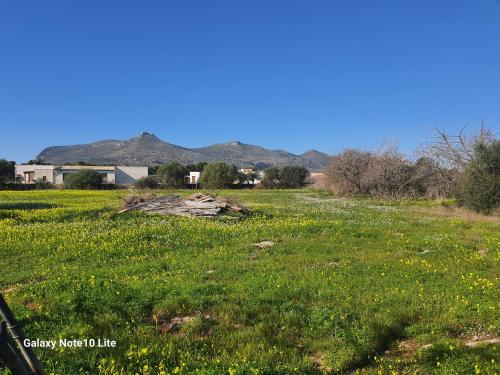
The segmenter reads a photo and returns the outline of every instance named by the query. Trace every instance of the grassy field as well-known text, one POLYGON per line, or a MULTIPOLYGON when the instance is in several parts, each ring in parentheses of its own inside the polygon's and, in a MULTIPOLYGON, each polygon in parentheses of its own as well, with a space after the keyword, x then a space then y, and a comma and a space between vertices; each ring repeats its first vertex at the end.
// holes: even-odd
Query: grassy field
POLYGON ((253 210, 253 216, 239 221, 150 216, 137 212, 117 214, 123 192, 52 191, 0 192, 0 287, 30 339, 106 338, 118 341, 116 348, 63 348, 35 350, 49 374, 167 374, 172 373, 225 374, 296 374, 344 373, 493 374, 498 372, 499 346, 472 342, 499 337, 499 282, 500 225, 498 221, 444 216, 438 203, 425 201, 378 201, 366 199, 337 199, 323 192, 311 190, 261 191, 223 191, 218 194, 234 196, 253 210), (253 244, 266 240, 276 243, 271 248, 259 249, 253 244))

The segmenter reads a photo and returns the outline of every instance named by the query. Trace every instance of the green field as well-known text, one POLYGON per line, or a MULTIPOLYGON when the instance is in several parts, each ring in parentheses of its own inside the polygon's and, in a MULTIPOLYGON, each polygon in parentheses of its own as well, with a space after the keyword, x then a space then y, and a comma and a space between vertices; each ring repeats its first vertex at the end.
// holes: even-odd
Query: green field
POLYGON ((344 373, 493 374, 498 372, 499 344, 474 344, 470 342, 499 338, 499 282, 500 226, 498 221, 444 216, 439 203, 426 201, 379 201, 368 199, 338 199, 323 192, 311 190, 257 191, 219 191, 219 195, 232 195, 253 210, 253 215, 240 221, 199 219, 147 215, 138 212, 116 213, 125 191, 54 191, 0 192, 0 287, 30 339, 111 339, 117 341, 117 348, 63 348, 35 350, 48 373, 63 374, 289 374, 344 373), (253 244, 266 240, 276 243, 271 248, 259 249, 253 244), (184 321, 166 330, 169 322, 184 321))

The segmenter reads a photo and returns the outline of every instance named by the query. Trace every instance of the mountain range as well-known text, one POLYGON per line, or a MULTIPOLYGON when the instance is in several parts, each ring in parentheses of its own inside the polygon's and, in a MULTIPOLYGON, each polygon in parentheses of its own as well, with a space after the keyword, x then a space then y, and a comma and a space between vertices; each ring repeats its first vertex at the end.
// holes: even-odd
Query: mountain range
POLYGON ((66 146, 57 146, 49 147, 41 151, 37 158, 46 163, 58 164, 84 162, 93 164, 116 165, 146 165, 150 166, 175 161, 185 164, 191 164, 201 162, 221 161, 233 164, 239 167, 251 167, 259 169, 263 169, 273 165, 279 166, 290 165, 304 166, 311 171, 323 170, 330 162, 331 156, 315 150, 311 150, 299 155, 282 150, 271 150, 259 146, 246 144, 237 141, 233 141, 199 148, 186 148, 163 141, 151 133, 144 132, 128 140, 106 140, 85 144, 66 146))

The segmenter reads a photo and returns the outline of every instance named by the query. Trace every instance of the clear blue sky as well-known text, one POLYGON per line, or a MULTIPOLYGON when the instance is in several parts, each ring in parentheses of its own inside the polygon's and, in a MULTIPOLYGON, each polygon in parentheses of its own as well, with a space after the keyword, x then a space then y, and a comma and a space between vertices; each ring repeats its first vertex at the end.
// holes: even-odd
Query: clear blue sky
POLYGON ((149 131, 170 142, 190 147, 234 140, 300 153, 312 148, 331 153, 350 147, 374 148, 387 138, 397 138, 403 151, 409 153, 429 138, 435 125, 453 131, 469 123, 473 129, 483 121, 496 131, 500 130, 500 0, 359 1, 355 0, 258 0, 66 1, 0 1, 0 158, 22 161, 32 158, 45 146, 81 143, 110 138, 126 139, 142 131, 149 131))

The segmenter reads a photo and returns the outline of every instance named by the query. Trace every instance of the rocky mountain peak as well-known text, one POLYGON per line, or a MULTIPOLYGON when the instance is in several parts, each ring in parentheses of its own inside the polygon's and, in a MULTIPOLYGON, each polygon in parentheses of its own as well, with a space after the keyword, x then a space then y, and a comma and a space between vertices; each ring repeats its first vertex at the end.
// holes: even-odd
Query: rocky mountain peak
POLYGON ((234 141, 230 141, 226 143, 225 144, 225 145, 230 146, 241 146, 242 144, 241 142, 233 140, 234 141))
POLYGON ((150 138, 156 139, 160 139, 157 136, 152 133, 151 133, 144 131, 143 131, 134 138, 137 139, 150 138))

